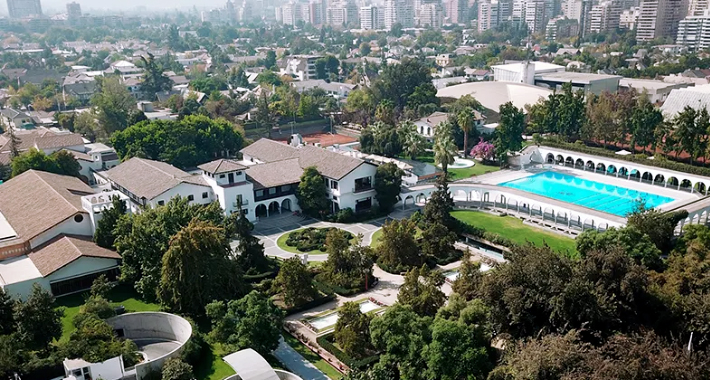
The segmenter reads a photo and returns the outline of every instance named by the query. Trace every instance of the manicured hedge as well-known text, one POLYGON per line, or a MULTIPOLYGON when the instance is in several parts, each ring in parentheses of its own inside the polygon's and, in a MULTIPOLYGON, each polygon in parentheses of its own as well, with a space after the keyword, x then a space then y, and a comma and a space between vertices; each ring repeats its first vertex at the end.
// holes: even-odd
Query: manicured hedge
POLYGON ((342 362, 352 369, 353 368, 361 369, 370 365, 379 359, 378 355, 369 356, 362 359, 355 359, 334 345, 332 341, 334 338, 334 333, 329 333, 317 338, 317 343, 324 349, 332 354, 342 362))
POLYGON ((320 297, 301 305, 291 307, 285 309, 286 315, 290 315, 322 305, 336 299, 336 295, 332 293, 328 293, 330 294, 325 294, 320 297))
POLYGON ((627 161, 645 165, 697 175, 706 176, 710 177, 710 168, 695 166, 665 159, 657 159, 651 160, 647 159, 645 155, 640 157, 635 155, 625 155, 627 156, 618 155, 613 152, 603 148, 592 147, 581 144, 561 142, 552 140, 546 140, 540 145, 588 154, 611 158, 618 160, 627 161))
MULTIPOLYGON (((324 252, 326 248, 325 249, 326 235, 332 230, 339 230, 335 227, 323 228, 319 228, 309 227, 304 229, 291 232, 286 241, 286 245, 293 247, 302 252, 309 252, 319 250, 324 252)), ((354 236, 349 232, 343 230, 347 235, 348 240, 351 240, 354 236)))

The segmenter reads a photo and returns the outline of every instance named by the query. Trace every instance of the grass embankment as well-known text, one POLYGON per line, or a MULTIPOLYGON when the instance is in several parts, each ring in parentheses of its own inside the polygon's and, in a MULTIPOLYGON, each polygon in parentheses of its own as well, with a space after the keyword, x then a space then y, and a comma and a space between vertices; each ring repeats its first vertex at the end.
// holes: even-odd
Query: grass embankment
MULTIPOLYGON (((501 167, 494 165, 487 165, 475 160, 476 164, 474 166, 467 168, 449 168, 449 172, 450 180, 454 181, 488 173, 499 171, 501 167)), ((417 156, 416 160, 434 165, 435 165, 433 153, 427 151, 427 154, 417 156)))
POLYGON ((509 239, 515 243, 522 245, 530 242, 537 246, 541 246, 546 243, 551 248, 556 251, 563 252, 567 252, 572 256, 577 256, 575 240, 555 233, 546 231, 532 226, 525 225, 520 219, 506 216, 498 216, 482 212, 474 211, 453 211, 451 214, 457 219, 465 223, 509 239))
POLYGON ((283 333, 283 335, 285 342, 327 376, 333 380, 339 380, 343 377, 341 373, 329 363, 323 359, 291 335, 287 333, 283 333))

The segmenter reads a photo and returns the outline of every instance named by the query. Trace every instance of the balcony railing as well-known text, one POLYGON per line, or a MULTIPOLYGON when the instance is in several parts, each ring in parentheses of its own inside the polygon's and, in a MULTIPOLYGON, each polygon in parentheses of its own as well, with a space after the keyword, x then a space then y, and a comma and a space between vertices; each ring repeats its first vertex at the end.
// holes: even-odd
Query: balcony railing
POLYGON ((354 187, 352 191, 354 193, 358 193, 372 190, 373 188, 374 187, 370 184, 367 185, 359 186, 354 187))
MULTIPOLYGON (((245 206, 249 204, 249 201, 245 199, 243 199, 241 203, 242 203, 242 206, 245 206)), ((233 203, 233 207, 238 207, 238 202, 236 201, 234 202, 233 203)))

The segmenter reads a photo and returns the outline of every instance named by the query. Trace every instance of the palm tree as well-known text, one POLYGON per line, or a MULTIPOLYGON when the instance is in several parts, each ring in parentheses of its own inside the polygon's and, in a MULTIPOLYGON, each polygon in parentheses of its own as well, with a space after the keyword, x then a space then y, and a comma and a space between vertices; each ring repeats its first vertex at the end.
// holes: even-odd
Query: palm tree
POLYGON ((417 131, 416 125, 410 121, 406 121, 401 123, 397 131, 404 150, 409 157, 413 159, 425 150, 425 140, 417 131))
POLYGON ((468 135, 472 128, 475 121, 476 117, 474 110, 470 107, 465 107, 458 113, 457 117, 457 121, 459 126, 464 134, 463 151, 464 149, 464 158, 467 157, 467 145, 468 135))
POLYGON ((455 158, 456 146, 451 136, 441 136, 437 138, 433 147, 435 159, 435 163, 441 166, 445 174, 449 173, 448 172, 448 165, 455 163, 455 158))

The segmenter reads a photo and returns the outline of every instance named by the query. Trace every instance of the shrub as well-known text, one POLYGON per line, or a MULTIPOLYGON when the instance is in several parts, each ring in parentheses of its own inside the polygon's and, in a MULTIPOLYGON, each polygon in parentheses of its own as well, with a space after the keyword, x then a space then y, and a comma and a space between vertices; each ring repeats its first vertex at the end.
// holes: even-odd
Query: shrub
MULTIPOLYGON (((302 252, 308 252, 317 250, 325 252, 325 243, 327 234, 332 230, 338 230, 334 227, 326 228, 316 228, 311 227, 301 230, 291 232, 286 241, 286 245, 293 247, 302 252)), ((345 230, 348 240, 352 239, 355 237, 350 233, 345 230)))
POLYGON ((346 353, 335 346, 332 342, 334 338, 334 333, 330 333, 319 337, 316 340, 319 345, 349 367, 360 369, 365 367, 373 363, 379 359, 378 355, 369 356, 359 360, 354 359, 346 353))

